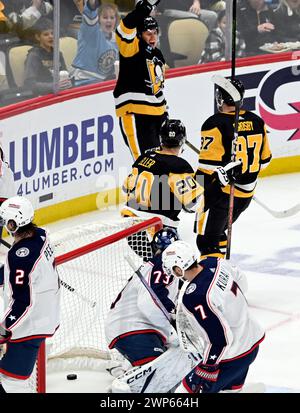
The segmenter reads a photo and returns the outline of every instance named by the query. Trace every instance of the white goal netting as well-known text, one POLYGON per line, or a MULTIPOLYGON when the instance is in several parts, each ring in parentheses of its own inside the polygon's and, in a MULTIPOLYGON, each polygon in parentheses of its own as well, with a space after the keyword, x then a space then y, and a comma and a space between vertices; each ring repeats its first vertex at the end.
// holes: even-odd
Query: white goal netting
MULTIPOLYGON (((147 233, 156 231, 153 225, 147 230, 142 229, 136 233, 137 225, 147 227, 148 221, 135 218, 125 218, 112 222, 97 222, 79 226, 67 231, 63 230, 49 235, 54 246, 58 264, 57 268, 61 281, 61 323, 59 328, 52 339, 47 340, 47 369, 52 371, 69 368, 75 364, 77 368, 93 368, 96 359, 108 359, 111 353, 108 349, 104 331, 105 319, 112 303, 125 285, 133 271, 123 256, 129 255, 138 267, 142 263, 142 258, 150 258, 152 253, 147 233), (100 240, 101 246, 93 250, 94 246, 100 240), (79 250, 72 259, 68 256, 79 250), (126 236, 129 230, 134 234, 126 236), (61 262, 65 258, 66 262, 61 262)), ((160 225, 159 220, 155 221, 160 225)))

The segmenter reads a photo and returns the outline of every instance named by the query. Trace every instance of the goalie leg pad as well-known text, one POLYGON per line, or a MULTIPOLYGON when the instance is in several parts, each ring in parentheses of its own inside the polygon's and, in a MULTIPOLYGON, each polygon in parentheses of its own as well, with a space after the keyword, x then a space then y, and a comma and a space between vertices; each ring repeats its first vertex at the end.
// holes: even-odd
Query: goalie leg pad
POLYGON ((167 350, 167 347, 165 346, 161 336, 157 335, 159 334, 153 330, 145 331, 147 330, 142 330, 143 332, 133 334, 121 337, 116 340, 114 344, 114 348, 120 353, 134 366, 143 365, 153 360, 159 356, 167 350))
POLYGON ((29 379, 23 380, 18 379, 4 375, 2 375, 1 378, 1 383, 5 393, 31 393, 31 391, 29 383, 29 379))
MULTIPOLYGON (((180 347, 171 347, 164 353, 151 362, 139 367, 135 367, 116 379, 117 380, 128 385, 131 393, 165 393, 169 391, 181 381, 200 361, 198 357, 191 353, 184 352, 180 347)), ((118 387, 115 382, 115 388, 118 387)))

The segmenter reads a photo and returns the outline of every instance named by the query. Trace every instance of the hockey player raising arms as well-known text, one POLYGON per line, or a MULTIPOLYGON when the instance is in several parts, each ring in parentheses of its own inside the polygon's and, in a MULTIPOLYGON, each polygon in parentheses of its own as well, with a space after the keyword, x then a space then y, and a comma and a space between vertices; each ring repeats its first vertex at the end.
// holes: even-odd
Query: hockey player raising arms
POLYGON ((7 259, 4 268, 0 274, 0 285, 4 284, 4 317, 0 323, 0 352, 3 356, 0 362, 0 392, 15 393, 25 393, 30 392, 28 380, 33 370, 37 357, 39 349, 45 338, 53 335, 58 327, 59 323, 59 299, 60 295, 59 280, 54 265, 54 254, 46 233, 44 229, 36 227, 32 222, 34 215, 34 211, 30 201, 23 197, 16 196, 5 200, 0 208, 0 215, 7 230, 14 238, 14 242, 8 253, 7 259))
POLYGON ((204 259, 198 263, 197 258, 198 253, 188 244, 182 241, 176 241, 164 250, 162 255, 163 267, 168 276, 174 275, 186 281, 180 292, 177 309, 176 318, 178 336, 181 337, 182 330, 202 356, 203 360, 183 380, 175 392, 182 393, 216 393, 222 391, 240 391, 244 384, 250 364, 255 360, 258 352, 259 344, 264 338, 264 332, 260 325, 251 317, 244 294, 247 288, 247 283, 244 274, 224 259, 212 257, 204 259))
POLYGON ((134 160, 145 150, 159 146, 158 134, 161 125, 166 116, 166 103, 163 92, 165 73, 165 61, 161 52, 157 47, 159 29, 156 20, 150 14, 154 5, 158 4, 160 0, 141 0, 137 4, 135 9, 122 20, 116 31, 116 40, 120 50, 119 74, 114 93, 116 113, 119 118, 120 129, 126 144, 129 148, 134 160))

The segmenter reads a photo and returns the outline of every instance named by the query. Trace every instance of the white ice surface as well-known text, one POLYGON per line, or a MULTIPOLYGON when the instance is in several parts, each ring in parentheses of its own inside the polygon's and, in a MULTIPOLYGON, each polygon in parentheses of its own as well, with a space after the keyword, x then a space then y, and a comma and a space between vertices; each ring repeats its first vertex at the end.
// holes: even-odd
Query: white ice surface
MULTIPOLYGON (((232 261, 236 263, 247 273, 249 286, 247 297, 254 315, 266 329, 266 338, 261 345, 259 353, 249 372, 247 382, 263 382, 267 387, 267 392, 300 392, 300 379, 299 375, 300 357, 300 213, 292 217, 280 219, 273 217, 253 201, 250 206, 233 226, 232 253, 232 261)), ((287 174, 268 178, 260 179, 256 192, 256 196, 271 208, 277 210, 287 209, 300 202, 300 174, 287 174)), ((50 374, 47 379, 47 392, 86 392, 103 393, 111 380, 110 376, 102 371, 98 373, 77 371, 78 380, 70 381, 66 380, 66 375, 75 371, 50 374)), ((78 224, 90 222, 100 219, 108 220, 119 216, 118 208, 111 208, 105 211, 97 211, 56 222, 47 226, 52 233, 63 228, 67 229, 78 224)), ((193 227, 193 215, 183 213, 179 230, 183 239, 190 242, 194 242, 193 227)), ((0 247, 3 255, 4 247, 0 247)))

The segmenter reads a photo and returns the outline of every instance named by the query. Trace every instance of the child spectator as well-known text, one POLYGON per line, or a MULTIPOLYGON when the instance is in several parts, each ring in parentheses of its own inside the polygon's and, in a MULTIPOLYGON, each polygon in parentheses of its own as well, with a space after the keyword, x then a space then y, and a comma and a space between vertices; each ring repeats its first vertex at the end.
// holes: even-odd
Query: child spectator
MULTIPOLYGON (((227 23, 226 12, 227 11, 223 10, 218 13, 218 27, 212 30, 207 38, 205 48, 203 52, 199 63, 203 63, 221 61, 225 61, 226 37, 226 25, 227 23)), ((239 36, 239 32, 236 35, 236 57, 243 57, 245 54, 245 42, 239 36)))
POLYGON ((72 77, 76 86, 88 83, 98 82, 115 78, 114 68, 114 64, 118 57, 118 48, 115 39, 115 30, 119 19, 117 6, 114 4, 103 4, 99 7, 99 0, 88 0, 83 10, 82 21, 78 37, 78 52, 72 64, 72 77))
MULTIPOLYGON (((35 38, 38 44, 29 50, 25 63, 24 86, 39 95, 53 92, 53 43, 54 39, 53 34, 53 24, 49 19, 43 18, 35 26, 35 38)), ((70 88, 72 85, 71 80, 65 77, 60 81, 58 86, 59 90, 70 88)), ((63 75, 66 75, 66 65, 62 53, 60 52, 59 68, 63 75)))

